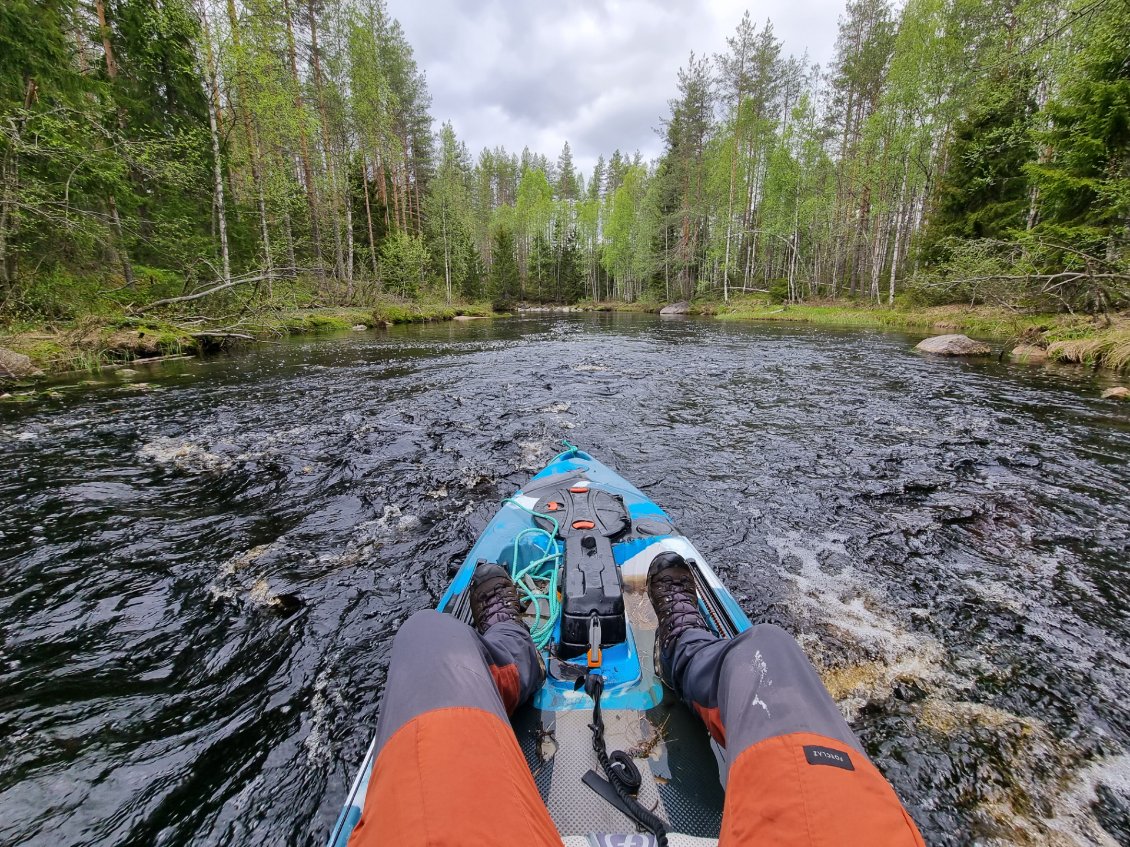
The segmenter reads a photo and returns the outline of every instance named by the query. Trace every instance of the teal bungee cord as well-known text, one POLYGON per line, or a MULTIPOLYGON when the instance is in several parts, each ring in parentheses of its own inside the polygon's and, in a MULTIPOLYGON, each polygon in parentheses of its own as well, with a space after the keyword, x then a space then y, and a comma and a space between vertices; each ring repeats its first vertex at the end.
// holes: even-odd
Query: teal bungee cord
POLYGON ((553 526, 552 533, 537 526, 520 531, 514 538, 510 567, 511 577, 520 591, 532 604, 535 618, 530 628, 535 645, 540 649, 545 649, 552 637, 554 629, 561 612, 561 606, 558 595, 560 565, 563 552, 556 538, 559 527, 557 520, 550 515, 538 513, 512 498, 502 500, 503 505, 510 504, 533 516, 549 520, 553 526), (520 570, 516 570, 519 559, 519 550, 522 539, 529 536, 538 539, 548 539, 548 547, 543 550, 544 555, 534 560, 520 570), (551 565, 548 577, 540 573, 546 563, 551 565), (548 611, 543 620, 541 601, 546 601, 548 611), (545 582, 544 588, 532 587, 530 582, 545 582), (529 583, 524 579, 529 576, 529 583))

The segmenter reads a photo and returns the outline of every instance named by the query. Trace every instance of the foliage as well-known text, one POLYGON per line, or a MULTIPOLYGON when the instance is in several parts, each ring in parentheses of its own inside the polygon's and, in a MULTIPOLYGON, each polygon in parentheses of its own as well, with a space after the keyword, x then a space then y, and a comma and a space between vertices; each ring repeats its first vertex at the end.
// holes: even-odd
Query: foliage
POLYGON ((518 297, 521 281, 516 257, 513 233, 506 225, 497 227, 493 237, 492 254, 493 259, 490 273, 489 292, 495 311, 508 311, 518 297))
POLYGON ((717 57, 691 55, 678 74, 662 131, 664 150, 654 163, 621 149, 599 157, 591 173, 581 173, 568 141, 555 157, 489 147, 473 158, 448 122, 433 134, 428 87, 403 31, 382 0, 90 0, 9 0, 0 6, 0 317, 67 320, 169 301, 217 318, 282 296, 294 303, 373 304, 385 296, 567 302, 732 298, 757 293, 790 303, 841 296, 892 305, 907 294, 920 302, 1006 303, 1020 309, 1112 310, 1130 300, 1130 65, 1126 60, 1130 5, 1116 0, 943 0, 846 0, 833 59, 826 71, 786 53, 770 22, 755 25, 747 12, 717 57))
POLYGON ((412 297, 419 294, 427 271, 430 257, 423 240, 420 236, 398 231, 391 234, 382 244, 379 257, 379 269, 386 290, 402 297, 412 297))

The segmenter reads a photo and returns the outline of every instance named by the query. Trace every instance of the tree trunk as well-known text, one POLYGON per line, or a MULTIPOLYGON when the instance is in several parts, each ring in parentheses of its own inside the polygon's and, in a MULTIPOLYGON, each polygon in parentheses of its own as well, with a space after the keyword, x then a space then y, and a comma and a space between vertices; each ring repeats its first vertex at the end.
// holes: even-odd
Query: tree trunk
POLYGON ((441 211, 443 239, 444 241, 444 257, 446 292, 446 302, 450 305, 452 298, 452 286, 450 264, 450 249, 447 229, 446 214, 446 204, 445 204, 441 211))
MULTIPOLYGON (((17 173, 14 161, 14 156, 10 146, 5 152, 4 158, 0 170, 0 285, 7 289, 12 281, 9 271, 8 252, 7 248, 9 235, 9 222, 12 218, 12 211, 15 201, 15 195, 18 189, 17 173)), ((4 299, 0 298, 0 304, 4 299)))
POLYGON ((241 115, 256 194, 260 221, 260 232, 268 289, 272 288, 272 278, 273 264, 264 183, 262 176, 261 159, 257 136, 252 122, 251 113, 245 87, 240 59, 242 52, 238 17, 234 0, 227 0, 227 9, 232 41, 236 56, 235 83, 240 104, 237 110, 241 115))
POLYGON ((379 278, 378 266, 370 201, 369 182, 366 161, 362 156, 362 181, 365 204, 367 228, 370 254, 374 278, 375 280, 379 278))
MULTIPOLYGON (((315 272, 320 282, 324 284, 325 279, 323 266, 321 238, 316 190, 310 158, 309 145, 304 124, 305 106, 301 91, 301 82, 298 74, 296 48, 290 4, 289 0, 284 0, 283 6, 287 36, 287 52, 293 87, 293 101, 300 127, 298 134, 300 163, 302 169, 305 191, 310 217, 311 237, 314 257, 317 265, 315 272)), ((292 242, 287 249, 293 251, 292 242)), ((288 211, 288 231, 290 226, 288 211)))
MULTIPOLYGON (((124 241, 124 235, 115 195, 110 193, 108 203, 114 230, 117 240, 117 254, 121 263, 126 286, 132 289, 135 284, 129 253, 124 241)), ((104 0, 94 0, 104 52, 108 78, 113 82, 118 78, 118 68, 111 42, 111 31, 108 21, 104 0)), ((118 113, 119 128, 124 129, 124 116, 119 108, 118 113)))
POLYGON ((99 31, 103 46, 108 78, 112 81, 116 80, 118 73, 118 68, 114 54, 110 37, 111 31, 106 13, 105 0, 95 0, 95 6, 99 27, 99 31))
POLYGON ((903 174, 897 217, 896 227, 889 280, 888 305, 893 306, 894 302, 897 271, 899 263, 899 257, 905 226, 911 210, 906 208, 906 194, 908 183, 910 165, 908 157, 904 162, 903 174))
POLYGON ((203 29, 202 37, 205 55, 206 93, 211 143, 213 158, 214 205, 216 210, 218 234, 220 243, 223 281, 228 282, 231 277, 230 253, 228 240, 219 126, 217 116, 218 85, 206 8, 206 3, 201 3, 200 7, 203 29))
POLYGON ((391 222, 389 212, 387 177, 382 155, 378 152, 376 157, 377 173, 378 195, 383 207, 386 233, 391 229, 391 222))
MULTIPOLYGON (((314 74, 314 82, 320 118, 326 170, 330 180, 331 204, 334 220, 335 261, 339 276, 344 274, 348 282, 348 288, 352 290, 351 268, 353 263, 351 257, 343 262, 342 243, 340 232, 342 196, 338 183, 336 163, 334 159, 324 92, 324 83, 318 41, 317 18, 313 0, 307 0, 311 38, 311 62, 314 74)), ((347 240, 351 239, 347 228, 347 240)), ((346 217, 350 216, 347 208, 346 217)))
POLYGON ((347 195, 346 201, 343 205, 344 211, 345 245, 345 277, 347 284, 347 300, 351 303, 353 298, 354 290, 354 238, 353 229, 352 206, 350 199, 347 195))

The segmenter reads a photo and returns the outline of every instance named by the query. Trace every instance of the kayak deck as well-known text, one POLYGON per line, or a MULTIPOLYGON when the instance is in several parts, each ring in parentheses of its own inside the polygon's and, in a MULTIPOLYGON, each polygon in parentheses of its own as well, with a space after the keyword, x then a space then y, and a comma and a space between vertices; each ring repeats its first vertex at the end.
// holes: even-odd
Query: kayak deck
MULTIPOLYGON (((704 617, 717 635, 731 638, 752 624, 701 555, 661 508, 619 474, 571 445, 502 506, 483 530, 436 608, 471 623, 469 589, 473 572, 480 562, 499 563, 530 579, 548 580, 548 587, 526 606, 527 624, 541 635, 541 655, 548 672, 542 686, 512 718, 516 736, 545 805, 566 845, 651 844, 651 835, 628 841, 625 836, 639 831, 635 822, 582 781, 587 771, 600 769, 593 749, 592 700, 575 682, 588 671, 592 648, 577 655, 576 644, 563 636, 564 605, 558 613, 551 599, 571 590, 555 581, 555 570, 566 562, 565 537, 552 513, 560 506, 593 506, 578 523, 586 530, 612 525, 603 542, 604 574, 612 573, 613 593, 623 594, 621 636, 601 640, 601 628, 593 626, 602 648, 596 670, 604 679, 602 703, 607 749, 627 752, 642 774, 638 802, 666 822, 671 847, 705 847, 716 845, 721 823, 726 768, 723 751, 712 742, 703 723, 658 680, 652 661, 657 620, 644 585, 649 564, 659 552, 679 552, 692 568, 704 617)), ((363 809, 375 752, 371 745, 330 837, 329 847, 344 847, 363 809)), ((565 509, 562 521, 579 516, 565 509)))
MULTIPOLYGON (((603 709, 607 748, 622 750, 632 756, 643 777, 638 802, 664 819, 672 832, 714 839, 718 837, 724 797, 717 762, 703 725, 680 700, 666 690, 661 702, 649 709, 603 709)), ((544 710, 529 706, 519 709, 512 722, 538 788, 560 834, 591 832, 630 833, 637 829, 633 821, 595 793, 581 781, 587 771, 597 767, 592 747, 591 709, 544 710)), ((647 688, 657 681, 651 664, 656 618, 641 578, 625 581, 625 604, 639 651, 641 670, 645 677, 640 686, 647 688)))

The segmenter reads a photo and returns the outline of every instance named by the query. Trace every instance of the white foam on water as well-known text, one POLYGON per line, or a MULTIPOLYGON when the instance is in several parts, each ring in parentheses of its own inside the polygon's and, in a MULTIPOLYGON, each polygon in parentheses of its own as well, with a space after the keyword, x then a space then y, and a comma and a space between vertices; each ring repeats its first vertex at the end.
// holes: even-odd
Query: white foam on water
POLYGON ((1043 821, 1050 831, 1066 838, 1065 844, 1084 844, 1102 847, 1119 847, 1119 842, 1104 829, 1095 818, 1092 807, 1098 799, 1098 787, 1103 786, 1130 801, 1130 754, 1124 754, 1099 760, 1075 774, 1067 790, 1055 798, 1054 816, 1043 821))
POLYGON ((411 532, 417 529, 420 525, 420 519, 415 515, 403 513, 399 506, 393 505, 385 505, 380 518, 360 524, 354 534, 363 538, 373 538, 411 532))
POLYGON ((228 576, 236 574, 240 570, 245 568, 256 561, 272 548, 274 544, 263 544, 252 548, 249 550, 230 559, 222 566, 221 573, 228 576))
POLYGON ((216 600, 224 599, 235 600, 243 597, 257 606, 275 606, 280 602, 269 581, 262 573, 256 573, 254 567, 263 556, 274 548, 278 542, 255 546, 254 547, 229 559, 221 565, 216 576, 207 587, 209 594, 216 600))
POLYGON ((184 472, 194 474, 221 473, 231 466, 230 460, 207 451, 193 443, 163 436, 159 436, 145 444, 137 451, 141 458, 163 465, 171 465, 184 472))
POLYGON ((928 688, 960 689, 966 685, 944 668, 945 650, 934 637, 908 631, 897 617, 882 610, 899 608, 873 579, 853 569, 842 536, 830 535, 818 540, 792 533, 784 536, 769 536, 766 541, 778 553, 777 574, 795 587, 790 602, 801 629, 797 637, 850 721, 870 701, 887 699, 898 680, 914 679, 928 688), (862 662, 834 654, 818 630, 831 629, 868 658, 862 662), (834 575, 821 568, 821 558, 831 555, 844 564, 834 575), (789 561, 799 562, 799 569, 787 567, 789 561))
POLYGON ((331 656, 327 666, 317 674, 314 684, 314 689, 309 708, 310 716, 310 730, 302 742, 308 763, 316 765, 330 761, 335 751, 330 740, 329 731, 333 724, 333 712, 335 708, 343 709, 345 705, 341 693, 334 683, 334 675, 333 668, 336 663, 336 656, 331 656))
POLYGON ((547 442, 523 441, 518 444, 520 450, 519 469, 527 471, 538 471, 555 455, 551 450, 547 442))

